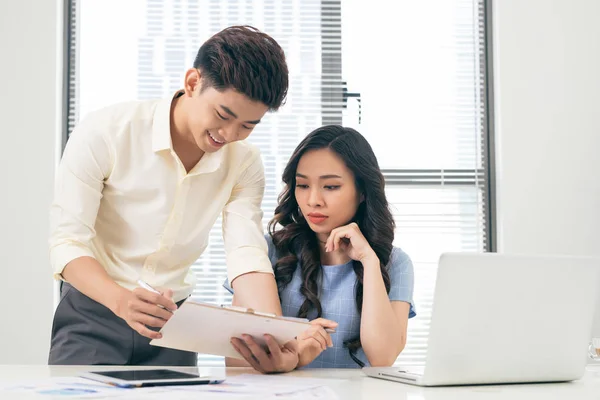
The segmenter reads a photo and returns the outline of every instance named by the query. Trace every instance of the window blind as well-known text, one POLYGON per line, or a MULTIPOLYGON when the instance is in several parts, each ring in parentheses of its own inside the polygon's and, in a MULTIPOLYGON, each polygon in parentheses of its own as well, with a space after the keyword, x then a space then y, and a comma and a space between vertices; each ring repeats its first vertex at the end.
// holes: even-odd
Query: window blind
MULTIPOLYGON (((184 71, 191 66, 199 46, 214 33, 231 24, 250 24, 272 35, 285 50, 290 70, 290 88, 287 103, 279 112, 267 115, 248 140, 261 148, 267 183, 263 204, 265 228, 275 209, 283 168, 296 145, 309 132, 322 124, 337 123, 357 128, 371 142, 386 176, 387 191, 397 223, 396 245, 407 251, 414 261, 416 274, 415 299, 418 316, 409 322, 409 342, 398 362, 420 363, 424 360, 437 259, 442 251, 483 251, 488 249, 489 212, 486 143, 484 0, 437 0, 420 6, 418 2, 291 0, 71 0, 68 4, 68 78, 67 99, 69 133, 81 115, 114 102, 165 97, 181 87, 184 71)), ((220 286, 227 275, 220 219, 211 231, 208 249, 192 267, 199 280, 192 296, 198 300, 222 304, 231 302, 231 296, 220 286)), ((200 365, 223 365, 222 357, 199 355, 200 365)))
POLYGON ((490 223, 489 172, 486 89, 486 5, 484 0, 438 0, 423 2, 372 0, 368 1, 351 0, 341 2, 342 27, 341 70, 343 93, 337 120, 362 132, 372 145, 386 178, 386 190, 397 226, 394 244, 410 254, 415 270, 415 285, 414 298, 418 316, 409 321, 407 345, 397 361, 398 364, 423 364, 425 359, 438 260, 441 253, 448 251, 490 251, 490 223))

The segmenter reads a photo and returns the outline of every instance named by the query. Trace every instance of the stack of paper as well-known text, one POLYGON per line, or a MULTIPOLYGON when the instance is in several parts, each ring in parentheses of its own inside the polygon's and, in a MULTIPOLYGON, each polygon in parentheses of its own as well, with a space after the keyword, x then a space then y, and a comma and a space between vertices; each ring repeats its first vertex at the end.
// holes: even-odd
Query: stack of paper
POLYGON ((41 381, 35 381, 17 384, 11 384, 0 387, 0 399, 6 400, 23 398, 56 399, 68 398, 75 399, 102 399, 115 398, 123 400, 129 399, 162 400, 166 398, 216 400, 259 399, 263 400, 276 399, 337 399, 338 397, 331 387, 343 381, 338 379, 327 379, 305 378, 282 375, 265 375, 245 374, 225 379, 224 383, 213 385, 170 386, 130 389, 119 388, 81 378, 54 378, 41 381))

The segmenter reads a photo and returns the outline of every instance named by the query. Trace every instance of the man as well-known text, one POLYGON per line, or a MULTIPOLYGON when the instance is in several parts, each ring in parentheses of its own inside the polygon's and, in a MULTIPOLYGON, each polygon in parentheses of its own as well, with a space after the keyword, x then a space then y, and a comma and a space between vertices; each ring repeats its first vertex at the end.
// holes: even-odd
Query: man
POLYGON ((50 256, 55 278, 64 280, 61 300, 55 312, 49 364, 176 365, 196 365, 196 353, 150 346, 148 341, 161 336, 158 332, 178 305, 192 293, 195 283, 190 267, 206 247, 210 230, 219 215, 223 214, 223 229, 229 279, 235 289, 238 305, 281 314, 277 290, 262 231, 260 208, 265 186, 263 167, 258 150, 244 141, 269 110, 276 111, 284 101, 288 87, 288 71, 283 50, 273 38, 253 28, 237 26, 228 28, 216 34, 202 45, 191 68, 185 74, 183 89, 170 98, 156 101, 139 101, 115 105, 90 113, 71 134, 57 173, 55 197, 51 210, 50 256), (160 289, 161 295, 139 287, 138 279, 160 289))

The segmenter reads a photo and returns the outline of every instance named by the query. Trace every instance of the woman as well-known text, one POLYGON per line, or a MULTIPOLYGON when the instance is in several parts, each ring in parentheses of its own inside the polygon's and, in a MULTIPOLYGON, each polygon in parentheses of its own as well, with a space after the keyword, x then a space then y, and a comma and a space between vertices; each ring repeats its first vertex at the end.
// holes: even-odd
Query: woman
POLYGON ((251 365, 264 372, 290 369, 293 362, 277 368, 273 365, 283 358, 293 359, 293 352, 299 360, 294 367, 353 368, 368 366, 390 366, 405 347, 408 318, 416 316, 412 302, 414 276, 411 260, 402 250, 393 247, 394 223, 384 191, 384 179, 369 143, 355 130, 338 126, 324 126, 310 133, 297 147, 283 173, 284 188, 270 225, 267 240, 280 296, 284 316, 301 317, 316 321, 313 328, 297 340, 296 345, 272 346, 273 340, 268 341, 269 351, 263 351, 250 337, 232 338, 232 344, 251 365), (328 320, 337 321, 336 332, 330 335, 323 329, 333 326, 328 320))

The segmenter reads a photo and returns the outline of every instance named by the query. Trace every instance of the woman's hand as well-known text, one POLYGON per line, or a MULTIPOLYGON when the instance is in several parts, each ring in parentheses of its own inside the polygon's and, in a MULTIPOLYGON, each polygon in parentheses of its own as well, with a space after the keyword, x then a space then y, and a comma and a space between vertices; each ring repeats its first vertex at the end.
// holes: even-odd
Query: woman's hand
POLYGON ((377 261, 377 265, 379 262, 378 257, 360 230, 357 224, 353 222, 347 225, 332 230, 325 244, 325 250, 328 252, 335 251, 340 249, 346 253, 351 258, 364 264, 367 261, 377 261))
POLYGON ((235 349, 253 368, 262 373, 271 373, 288 372, 294 370, 297 366, 299 361, 298 348, 296 340, 292 340, 282 346, 278 344, 274 338, 270 335, 266 334, 264 338, 267 345, 267 350, 261 346, 249 335, 244 335, 240 338, 231 338, 231 344, 235 349))
POLYGON ((338 325, 335 321, 319 318, 311 321, 311 327, 297 337, 299 353, 299 360, 298 367, 302 367, 308 365, 322 353, 326 348, 334 346, 330 335, 325 329, 335 329, 338 325))

